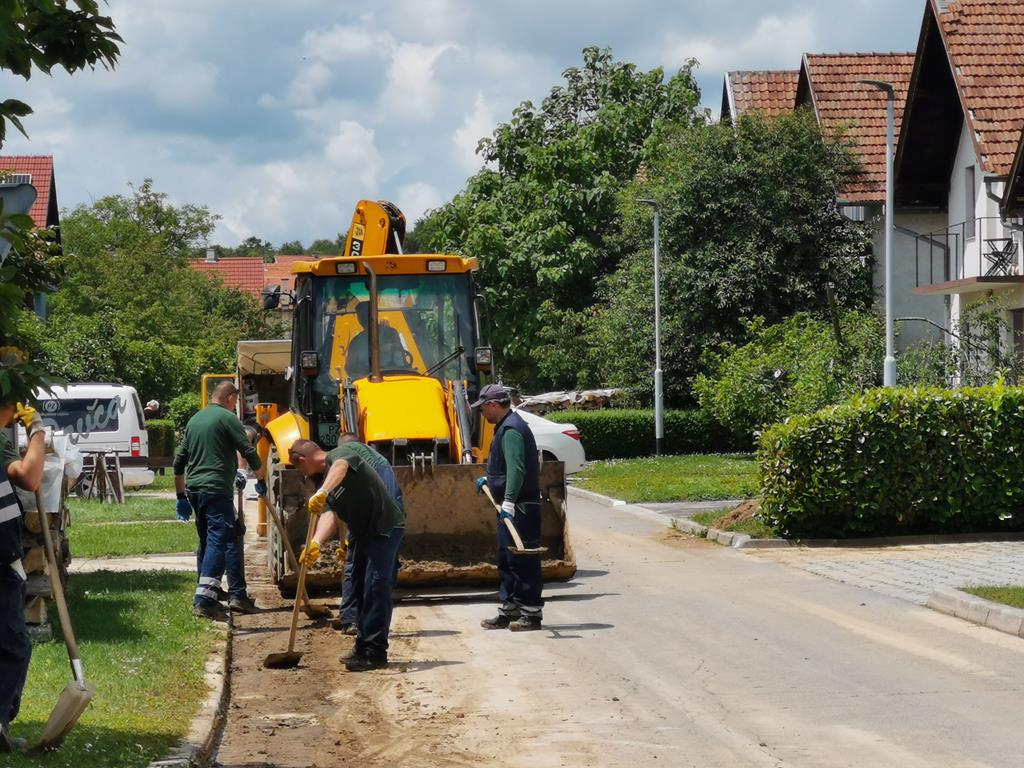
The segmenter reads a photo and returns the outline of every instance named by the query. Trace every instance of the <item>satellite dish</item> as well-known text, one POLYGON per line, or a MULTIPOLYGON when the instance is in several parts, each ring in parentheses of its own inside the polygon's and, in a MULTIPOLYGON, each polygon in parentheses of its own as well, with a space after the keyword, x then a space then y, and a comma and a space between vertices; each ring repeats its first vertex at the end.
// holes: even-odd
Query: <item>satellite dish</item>
MULTIPOLYGON (((0 183, 0 200, 3 212, 8 215, 15 214, 27 214, 37 198, 37 191, 32 185, 27 183, 11 184, 0 183)), ((10 248, 10 242, 0 238, 0 263, 5 258, 10 248)))

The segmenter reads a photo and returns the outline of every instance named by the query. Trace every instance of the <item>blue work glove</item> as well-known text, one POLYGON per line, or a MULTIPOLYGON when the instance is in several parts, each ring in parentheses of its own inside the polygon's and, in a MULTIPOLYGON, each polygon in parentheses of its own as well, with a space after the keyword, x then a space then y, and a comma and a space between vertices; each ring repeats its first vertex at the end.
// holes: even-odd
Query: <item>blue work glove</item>
POLYGON ((475 485, 477 493, 483 493, 483 488, 487 483, 486 476, 481 476, 475 481, 475 485))
POLYGON ((255 484, 255 491, 258 497, 265 497, 267 493, 267 486, 263 480, 257 480, 255 484))
POLYGON ((176 504, 176 519, 182 522, 188 522, 190 519, 193 511, 192 506, 186 495, 183 494, 178 497, 176 504))
POLYGON ((245 472, 241 470, 237 470, 234 483, 236 489, 241 490, 245 488, 247 480, 245 472))
POLYGON ((516 509, 514 502, 506 500, 501 505, 499 516, 499 521, 505 519, 514 520, 516 509))

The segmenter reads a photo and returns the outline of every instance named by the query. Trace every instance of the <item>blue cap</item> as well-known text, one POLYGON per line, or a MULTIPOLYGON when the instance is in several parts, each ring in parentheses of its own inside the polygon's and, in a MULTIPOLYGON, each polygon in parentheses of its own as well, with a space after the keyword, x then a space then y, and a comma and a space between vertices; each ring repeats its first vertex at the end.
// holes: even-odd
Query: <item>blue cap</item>
POLYGON ((511 399, 508 390, 501 384, 492 383, 484 386, 481 390, 478 399, 470 406, 475 408, 485 402, 510 402, 511 399))

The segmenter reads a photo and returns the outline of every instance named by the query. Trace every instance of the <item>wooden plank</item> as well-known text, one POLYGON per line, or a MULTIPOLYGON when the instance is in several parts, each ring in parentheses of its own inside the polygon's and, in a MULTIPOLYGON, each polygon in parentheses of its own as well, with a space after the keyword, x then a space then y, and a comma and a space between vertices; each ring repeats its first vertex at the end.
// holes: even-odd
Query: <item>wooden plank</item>
POLYGON ((33 574, 28 577, 26 588, 27 596, 48 598, 52 597, 52 590, 49 576, 41 574, 33 574))
POLYGON ((24 613, 26 622, 32 625, 41 625, 47 623, 47 601, 42 597, 36 596, 27 600, 24 613))
POLYGON ((28 574, 39 572, 48 575, 45 549, 41 546, 35 546, 28 550, 22 560, 23 567, 28 574))

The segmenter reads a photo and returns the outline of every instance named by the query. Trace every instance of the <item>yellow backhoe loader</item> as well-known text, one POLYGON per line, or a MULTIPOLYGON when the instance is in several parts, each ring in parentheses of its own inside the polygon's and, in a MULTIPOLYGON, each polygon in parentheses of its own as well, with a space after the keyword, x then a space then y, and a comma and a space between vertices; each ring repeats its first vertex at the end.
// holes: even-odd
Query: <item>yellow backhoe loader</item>
MULTIPOLYGON (((492 349, 482 342, 473 275, 478 260, 454 255, 402 253, 405 218, 391 203, 358 202, 342 256, 295 263, 294 295, 290 296, 293 319, 289 410, 275 417, 271 408, 259 411, 269 454, 268 497, 283 514, 291 544, 301 549, 307 520, 306 501, 315 489, 287 464, 288 448, 299 437, 312 439, 327 450, 336 446, 340 433, 352 432, 391 461, 404 495, 408 523, 401 553, 400 584, 482 584, 496 582, 496 517, 493 506, 474 490, 474 479, 482 474, 493 430, 469 405, 492 369, 492 349)), ((559 462, 544 462, 541 473, 543 546, 547 547, 543 568, 547 580, 564 580, 574 576, 576 565, 566 526, 564 467, 559 462)), ((274 580, 287 592, 294 588, 295 575, 287 569, 283 544, 273 526, 268 528, 269 560, 274 580)), ((330 558, 321 558, 328 566, 309 575, 313 587, 339 589, 341 573, 330 558)), ((269 297, 268 310, 278 299, 269 297)))

